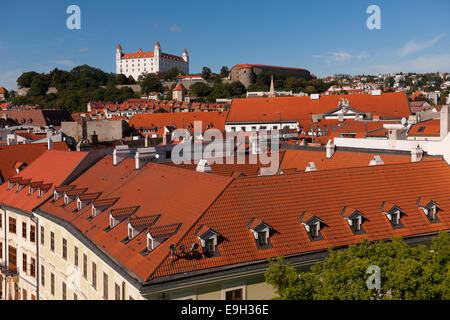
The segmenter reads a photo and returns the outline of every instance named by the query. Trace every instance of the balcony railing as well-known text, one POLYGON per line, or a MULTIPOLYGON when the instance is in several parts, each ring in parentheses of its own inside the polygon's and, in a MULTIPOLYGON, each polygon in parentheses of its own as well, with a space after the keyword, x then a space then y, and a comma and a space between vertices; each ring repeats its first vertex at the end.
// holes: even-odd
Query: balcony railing
POLYGON ((13 277, 18 276, 18 272, 16 267, 10 266, 5 265, 7 264, 0 264, 0 272, 6 277, 13 277))

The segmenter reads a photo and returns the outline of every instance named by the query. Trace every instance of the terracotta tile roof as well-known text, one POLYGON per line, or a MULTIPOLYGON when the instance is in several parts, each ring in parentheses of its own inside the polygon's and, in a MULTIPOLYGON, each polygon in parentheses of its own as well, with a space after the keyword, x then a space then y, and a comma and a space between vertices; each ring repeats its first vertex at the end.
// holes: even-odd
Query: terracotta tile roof
MULTIPOLYGON (((113 166, 112 156, 105 156, 91 167, 72 183, 80 188, 85 187, 92 192, 101 192, 105 198, 120 198, 112 207, 110 211, 122 208, 127 208, 139 205, 133 216, 144 217, 151 213, 157 212, 161 214, 154 227, 182 224, 177 233, 172 236, 172 241, 177 243, 232 180, 232 179, 214 175, 203 174, 188 170, 152 163, 148 163, 139 170, 135 170, 135 159, 125 159, 116 166, 113 166)), ((109 211, 101 213, 93 218, 90 206, 85 207, 75 215, 71 213, 77 208, 74 202, 62 208, 63 198, 55 202, 48 201, 42 205, 40 209, 70 223, 103 250, 114 257, 120 264, 142 281, 145 281, 170 251, 168 241, 164 242, 145 256, 140 254, 147 246, 145 233, 141 232, 134 238, 126 243, 121 242, 127 235, 127 223, 123 220, 108 232, 104 231, 109 225, 109 211)))
POLYGON ((433 119, 421 122, 412 125, 408 132, 408 136, 439 136, 440 134, 440 120, 438 119, 433 119))
POLYGON ((186 90, 182 84, 181 82, 178 82, 176 86, 173 90, 174 91, 184 91, 186 90))
POLYGON ((55 189, 56 192, 63 192, 74 189, 75 187, 75 185, 65 185, 61 186, 57 186, 55 189))
MULTIPOLYGON (((50 190, 51 186, 61 184, 76 168, 87 154, 86 152, 75 152, 51 150, 47 150, 39 157, 24 169, 20 173, 21 181, 28 184, 32 181, 44 181, 45 185, 41 185, 41 190, 48 191, 40 198, 38 193, 28 196, 28 192, 27 188, 19 192, 16 192, 12 190, 8 191, 8 184, 0 185, 0 203, 1 203, 29 212, 47 198, 51 195, 50 190)), ((16 178, 20 177, 17 174, 16 178)))
POLYGON ((406 95, 402 92, 396 92, 392 93, 384 93, 379 96, 374 96, 370 94, 335 95, 321 96, 320 99, 312 100, 309 96, 303 97, 250 98, 233 99, 226 122, 228 123, 239 122, 266 122, 311 120, 312 114, 322 114, 330 111, 336 109, 341 98, 347 99, 350 103, 350 107, 362 112, 371 114, 371 116, 378 115, 383 119, 393 118, 398 119, 404 117, 408 118, 410 111, 406 95))
POLYGON ((31 179, 22 179, 18 182, 19 184, 20 185, 28 185, 31 181, 31 179))
MULTIPOLYGON (((0 145, 0 183, 3 177, 4 181, 17 174, 15 169, 15 165, 18 161, 29 165, 40 156, 48 150, 48 146, 47 143, 39 143, 37 144, 31 144, 9 145, 11 146, 4 145, 0 145)), ((53 144, 54 150, 69 150, 65 142, 56 142, 53 144)))
POLYGON ((326 251, 330 246, 339 247, 357 243, 366 237, 371 241, 431 233, 450 229, 450 199, 447 191, 450 186, 450 167, 442 160, 436 159, 431 161, 375 166, 363 168, 349 168, 323 172, 318 171, 307 174, 298 174, 243 178, 234 180, 183 238, 179 242, 171 241, 175 246, 184 245, 188 247, 193 243, 199 242, 196 231, 202 226, 207 226, 217 231, 227 240, 220 243, 217 248, 219 255, 211 258, 200 257, 192 260, 182 259, 171 261, 169 255, 151 276, 155 278, 178 274, 189 276, 191 272, 212 268, 239 265, 261 261, 280 256, 289 256, 322 250, 326 251), (277 232, 271 236, 271 248, 260 250, 245 227, 254 216, 270 224, 277 232), (313 215, 320 217, 327 225, 320 231, 323 239, 312 242, 298 219, 304 211, 310 213, 304 220, 313 215), (405 214, 402 219, 403 228, 393 228, 380 209, 383 202, 395 198, 395 203, 401 207, 405 214), (439 203, 442 209, 439 213, 439 223, 431 223, 417 208, 417 200, 419 196, 426 198, 432 198, 439 203), (349 205, 363 213, 366 219, 362 222, 365 233, 355 235, 341 213, 344 207, 349 205))
POLYGON ((135 213, 139 208, 139 206, 133 206, 135 207, 120 208, 112 209, 110 212, 110 213, 114 218, 121 219, 127 218, 135 213))
POLYGON ((44 182, 45 181, 34 181, 36 182, 31 182, 30 185, 31 188, 36 188, 41 186, 44 182))
POLYGON ((155 223, 160 217, 162 215, 158 214, 157 215, 153 215, 140 217, 132 217, 129 219, 129 223, 130 223, 132 227, 138 227, 136 228, 143 227, 149 227, 155 223))
MULTIPOLYGON (((77 197, 82 201, 89 201, 97 199, 101 194, 101 192, 97 192, 99 193, 89 193, 81 194, 77 197)), ((69 190, 68 192, 70 192, 69 190)))
POLYGON ((179 224, 175 224, 160 226, 157 227, 151 226, 148 231, 153 238, 160 237, 169 237, 177 233, 180 228, 182 224, 180 222, 179 224))
POLYGON ((16 169, 21 169, 19 168, 26 163, 19 161, 18 161, 14 164, 13 168, 16 169))
POLYGON ((72 121, 72 118, 69 112, 62 110, 39 109, 37 110, 0 110, 0 119, 4 116, 13 120, 20 124, 38 126, 47 126, 51 125, 56 126, 60 126, 62 121, 72 121))
MULTIPOLYGON (((327 159, 325 150, 312 151, 306 150, 302 150, 286 149, 280 165, 280 170, 291 169, 295 168, 300 172, 304 172, 309 162, 314 162, 318 170, 328 170, 341 168, 360 167, 367 167, 375 155, 380 155, 385 165, 397 163, 406 163, 411 162, 411 156, 405 155, 383 154, 356 152, 337 150, 330 159, 327 159)), ((422 161, 431 161, 435 158, 427 157, 423 157, 422 161)))
POLYGON ((15 183, 19 182, 22 178, 18 176, 14 177, 12 177, 8 180, 10 181, 8 182, 15 183))
POLYGON ((110 199, 101 199, 93 201, 94 208, 95 207, 106 207, 111 206, 120 199, 118 198, 114 198, 110 199))
POLYGON ((87 191, 87 188, 81 188, 79 189, 73 189, 65 191, 65 194, 69 196, 77 196, 82 194, 87 191))

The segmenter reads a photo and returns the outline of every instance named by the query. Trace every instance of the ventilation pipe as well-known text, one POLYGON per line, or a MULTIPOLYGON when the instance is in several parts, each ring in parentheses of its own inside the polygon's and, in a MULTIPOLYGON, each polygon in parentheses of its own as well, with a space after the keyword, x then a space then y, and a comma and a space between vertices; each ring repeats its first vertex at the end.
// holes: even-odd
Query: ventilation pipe
POLYGON ((377 156, 373 156, 375 157, 370 161, 369 166, 382 165, 384 164, 384 162, 379 155, 375 155, 377 156))
POLYGON ((113 153, 113 165, 115 166, 117 165, 125 159, 130 153, 129 146, 127 145, 123 145, 125 146, 116 146, 113 153))
POLYGON ((331 141, 333 140, 329 140, 327 144, 326 145, 326 158, 329 159, 334 155, 335 151, 335 146, 333 142, 331 141))
POLYGON ((305 171, 306 172, 317 171, 317 168, 314 162, 309 162, 309 163, 306 168, 305 171))
POLYGON ((422 160, 423 156, 423 152, 422 148, 418 145, 418 146, 412 149, 411 152, 411 161, 414 162, 418 162, 422 160))

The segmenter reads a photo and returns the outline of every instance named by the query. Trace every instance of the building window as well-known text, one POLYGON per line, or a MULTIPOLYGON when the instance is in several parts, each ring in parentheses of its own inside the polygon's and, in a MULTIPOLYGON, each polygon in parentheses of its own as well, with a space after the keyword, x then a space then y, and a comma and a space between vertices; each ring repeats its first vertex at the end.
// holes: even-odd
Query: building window
POLYGON ((62 255, 63 259, 67 260, 67 240, 63 238, 62 249, 62 255))
POLYGON ((74 294, 74 299, 72 300, 78 300, 77 294, 75 292, 74 294))
POLYGON ((51 240, 50 247, 51 251, 53 251, 54 253, 55 249, 55 245, 54 232, 51 232, 51 240))
POLYGON ((9 232, 15 234, 16 234, 16 219, 11 217, 9 217, 9 232))
POLYGON ((211 256, 215 255, 215 249, 214 242, 214 238, 210 238, 212 239, 206 239, 205 242, 205 249, 207 256, 211 256))
POLYGON ((74 246, 74 264, 77 268, 78 266, 78 247, 74 246))
POLYGON ((23 300, 27 300, 27 291, 24 289, 22 289, 22 298, 23 300))
POLYGON ((40 233, 41 244, 44 245, 45 243, 45 230, 43 226, 41 226, 41 235, 40 233))
POLYGON ((31 262, 30 260, 30 276, 34 278, 36 276, 35 271, 35 260, 34 258, 30 258, 31 262))
POLYGON ((35 241, 36 233, 35 226, 31 225, 30 226, 30 241, 34 243, 35 241))
POLYGON ((8 265, 9 269, 13 270, 17 270, 17 251, 15 247, 9 246, 8 247, 8 265))
POLYGON ((314 224, 310 225, 310 232, 311 238, 317 238, 318 236, 318 226, 317 224, 314 224))
POLYGON ((2 216, 2 214, 0 214, 0 228, 4 227, 2 225, 2 219, 3 221, 2 216))
POLYGON ((85 254, 83 254, 83 275, 86 280, 87 278, 87 255, 85 254))
POLYGON ((232 290, 226 292, 225 297, 226 300, 243 300, 243 290, 241 287, 240 289, 232 290))
POLYGON ((67 292, 66 283, 64 282, 62 282, 62 300, 67 300, 66 297, 66 290, 67 292))
POLYGON ((267 242, 266 231, 262 231, 264 232, 258 232, 258 242, 260 246, 263 246, 267 244, 267 242))
POLYGON ((51 293, 54 297, 55 293, 55 276, 52 272, 51 274, 51 293))
POLYGON ((42 264, 41 269, 41 284, 44 288, 45 286, 45 268, 42 264))
POLYGON ((121 300, 120 290, 120 286, 116 283, 115 284, 115 300, 121 300))
POLYGON ((26 222, 22 222, 22 237, 26 239, 27 237, 27 226, 26 222))
POLYGON ((103 298, 106 300, 108 300, 108 275, 105 273, 103 273, 103 298))
POLYGON ((92 264, 92 285, 94 289, 96 289, 97 281, 96 265, 93 261, 92 264))
POLYGON ((24 252, 23 256, 22 265, 22 269, 24 273, 27 273, 27 256, 24 252))
POLYGON ((3 244, 4 243, 0 242, 0 260, 3 259, 3 244))

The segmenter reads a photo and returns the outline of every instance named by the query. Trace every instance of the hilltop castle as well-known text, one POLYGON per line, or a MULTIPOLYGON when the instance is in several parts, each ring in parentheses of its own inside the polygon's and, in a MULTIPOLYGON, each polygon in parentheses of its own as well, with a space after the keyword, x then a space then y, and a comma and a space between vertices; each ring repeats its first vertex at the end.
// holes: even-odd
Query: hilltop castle
POLYGON ((144 52, 140 49, 135 53, 123 53, 121 45, 119 44, 116 50, 116 74, 125 74, 128 78, 131 74, 136 81, 140 75, 145 72, 150 73, 165 72, 172 68, 176 68, 180 70, 185 74, 189 74, 189 58, 186 48, 183 52, 181 57, 161 52, 160 42, 156 42, 153 52, 144 52))

